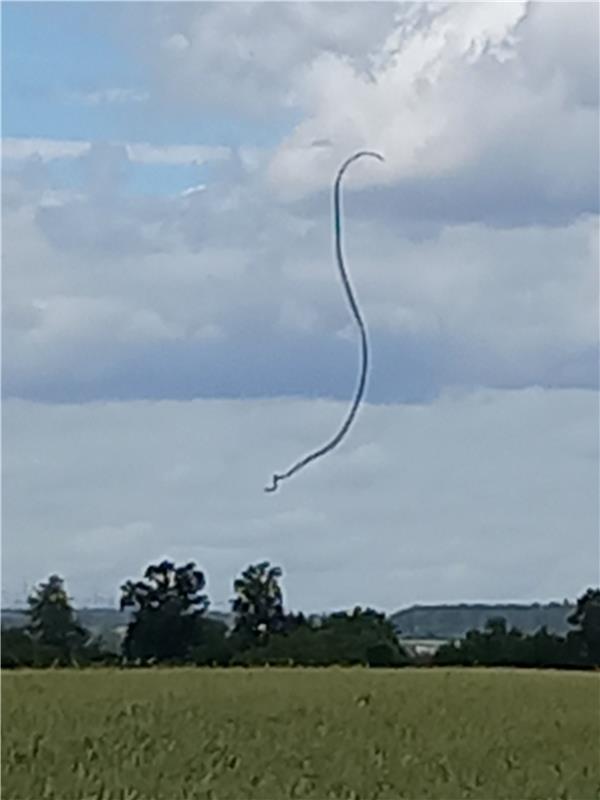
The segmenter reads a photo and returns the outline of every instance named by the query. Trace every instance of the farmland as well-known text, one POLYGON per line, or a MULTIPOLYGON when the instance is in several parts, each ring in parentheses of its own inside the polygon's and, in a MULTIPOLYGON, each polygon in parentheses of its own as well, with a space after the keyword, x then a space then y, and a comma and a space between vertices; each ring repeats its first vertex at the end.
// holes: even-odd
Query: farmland
POLYGON ((4 800, 92 800, 140 800, 324 798, 368 799, 473 798, 507 800, 599 800, 600 768, 598 763, 600 679, 599 673, 502 670, 394 669, 240 669, 68 670, 4 672, 2 678, 2 787, 4 800))

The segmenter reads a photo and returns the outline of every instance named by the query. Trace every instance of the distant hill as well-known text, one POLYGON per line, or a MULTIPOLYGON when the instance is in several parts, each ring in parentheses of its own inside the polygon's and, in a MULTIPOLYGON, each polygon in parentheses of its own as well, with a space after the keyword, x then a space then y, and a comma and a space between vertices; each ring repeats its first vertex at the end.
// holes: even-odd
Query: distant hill
MULTIPOLYGON (((77 610, 77 617, 81 625, 93 633, 99 635, 127 625, 130 620, 132 611, 128 610, 122 612, 116 608, 104 607, 86 608, 77 610)), ((1 609, 1 624, 3 628, 20 627, 26 624, 27 620, 24 610, 18 609, 1 609)), ((208 617, 230 624, 231 614, 215 611, 208 611, 208 617)))
POLYGON ((532 633, 544 626, 552 633, 564 635, 573 627, 567 623, 567 618, 575 608, 573 604, 556 603, 542 604, 534 603, 529 605, 521 604, 469 604, 447 605, 416 605, 390 615, 390 619, 402 637, 451 639, 463 637, 470 629, 483 629, 488 619, 492 617, 504 617, 509 628, 514 626, 526 634, 532 633))
MULTIPOLYGON (((96 637, 101 636, 105 648, 110 652, 119 653, 125 633, 125 629, 131 618, 132 610, 121 611, 117 608, 99 607, 97 608, 85 608, 77 610, 77 617, 80 624, 96 637)), ((27 617, 23 609, 2 609, 0 613, 2 628, 23 627, 27 622, 27 617)), ((206 616, 223 622, 229 626, 233 618, 231 614, 210 610, 206 616)))
MULTIPOLYGON (((545 625, 549 632, 564 635, 570 628, 567 619, 576 606, 558 603, 540 604, 495 604, 416 605, 391 614, 389 618, 402 638, 427 639, 447 639, 462 638, 469 629, 483 629, 489 617, 505 617, 508 627, 516 626, 524 633, 532 633, 545 625)), ((122 612, 115 608, 84 608, 77 611, 79 622, 94 634, 108 637, 129 622, 131 611, 122 612)), ((27 623, 24 611, 19 609, 4 609, 0 612, 2 627, 19 627, 27 623)), ((231 625, 233 621, 232 613, 209 611, 207 616, 231 625)))

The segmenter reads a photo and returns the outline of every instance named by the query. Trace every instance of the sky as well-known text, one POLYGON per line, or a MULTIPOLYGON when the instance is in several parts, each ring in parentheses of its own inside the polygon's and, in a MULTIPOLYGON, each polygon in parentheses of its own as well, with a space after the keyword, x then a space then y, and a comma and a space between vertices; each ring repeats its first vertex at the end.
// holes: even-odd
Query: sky
POLYGON ((120 584, 164 557, 203 568, 213 608, 226 610, 234 579, 248 565, 265 559, 282 567, 286 606, 312 612, 364 605, 390 612, 415 603, 563 601, 600 582, 598 525, 598 266, 599 6, 595 3, 226 3, 10 3, 2 3, 2 422, 3 428, 2 603, 22 601, 31 586, 58 571, 76 603, 117 602, 120 584), (333 260, 331 186, 340 162, 360 149, 377 150, 386 160, 356 162, 347 173, 343 206, 346 264, 367 324, 372 359, 365 402, 343 444, 267 495, 269 479, 333 436, 346 413, 357 381, 358 339, 333 260))

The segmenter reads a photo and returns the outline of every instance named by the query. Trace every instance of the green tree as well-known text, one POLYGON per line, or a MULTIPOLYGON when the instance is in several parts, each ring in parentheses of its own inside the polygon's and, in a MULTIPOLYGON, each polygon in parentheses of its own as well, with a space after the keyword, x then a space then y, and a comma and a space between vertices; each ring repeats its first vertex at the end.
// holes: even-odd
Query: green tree
POLYGON ((71 664, 83 655, 84 646, 91 636, 77 621, 76 615, 64 586, 64 580, 54 573, 47 581, 39 584, 28 598, 28 612, 29 620, 27 631, 38 648, 44 648, 49 659, 53 652, 56 661, 63 665, 71 664))
POLYGON ((156 565, 151 565, 146 569, 143 580, 136 582, 129 580, 121 586, 120 609, 130 608, 134 609, 133 620, 129 623, 123 646, 123 650, 126 660, 141 663, 156 661, 182 662, 190 658, 191 649, 199 643, 200 629, 198 622, 209 606, 208 599, 203 592, 206 582, 204 574, 192 561, 180 568, 167 559, 156 565))
POLYGON ((546 626, 542 626, 538 631, 524 639, 524 648, 526 653, 525 657, 526 665, 536 667, 558 667, 571 665, 572 661, 569 656, 567 645, 565 638, 555 634, 549 633, 546 626))
POLYGON ((533 634, 526 636, 514 626, 508 631, 505 618, 489 618, 483 631, 475 629, 468 631, 464 639, 458 643, 444 645, 434 654, 433 663, 437 665, 545 667, 553 667, 568 666, 576 664, 569 652, 564 637, 549 633, 544 626, 533 634))
POLYGON ((595 666, 600 666, 600 589, 589 588, 582 596, 578 598, 575 610, 568 618, 568 622, 575 627, 575 631, 569 633, 569 638, 572 646, 579 650, 584 663, 595 666))
POLYGON ((285 626, 263 642, 236 653, 233 662, 246 665, 257 664, 317 666, 364 664, 375 667, 399 666, 408 662, 408 658, 400 646, 393 625, 381 614, 370 609, 355 608, 352 612, 337 612, 319 620, 309 621, 301 615, 287 615, 285 626))
POLYGON ((265 561, 248 567, 234 582, 235 597, 232 601, 232 609, 235 615, 234 638, 242 646, 249 646, 256 643, 267 643, 270 634, 285 630, 285 616, 283 608, 283 594, 278 579, 283 575, 280 567, 271 567, 269 562, 265 561))
POLYGON ((34 643, 27 631, 21 628, 1 629, 1 668, 33 667, 35 658, 34 651, 34 643))
POLYGON ((232 655, 232 647, 228 635, 228 628, 224 622, 206 617, 201 617, 196 620, 194 642, 190 651, 190 660, 198 666, 228 666, 232 655))
POLYGON ((408 658, 398 641, 398 635, 392 623, 384 614, 369 608, 364 609, 358 606, 351 611, 336 612, 324 618, 318 633, 328 641, 328 650, 335 659, 333 663, 350 664, 363 664, 371 666, 398 666, 408 662, 408 658))
POLYGON ((483 634, 476 639, 478 645, 475 658, 478 663, 494 666, 519 665, 524 656, 523 643, 523 633, 515 627, 508 629, 506 619, 502 617, 492 617, 487 620, 483 634))

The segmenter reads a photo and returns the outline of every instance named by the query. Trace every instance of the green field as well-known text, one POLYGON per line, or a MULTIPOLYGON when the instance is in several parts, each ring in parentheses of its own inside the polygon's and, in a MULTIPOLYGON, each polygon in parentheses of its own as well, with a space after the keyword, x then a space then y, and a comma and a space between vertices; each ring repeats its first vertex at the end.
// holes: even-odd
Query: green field
POLYGON ((4 800, 84 800, 182 800, 192 798, 277 800, 281 798, 411 798, 506 800, 600 799, 600 675, 596 673, 472 670, 264 669, 229 669, 99 670, 2 673, 2 796, 4 800))

